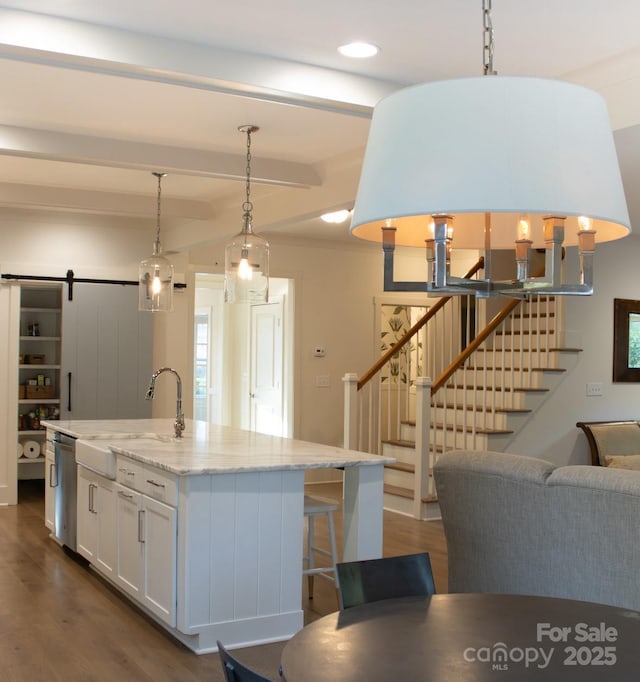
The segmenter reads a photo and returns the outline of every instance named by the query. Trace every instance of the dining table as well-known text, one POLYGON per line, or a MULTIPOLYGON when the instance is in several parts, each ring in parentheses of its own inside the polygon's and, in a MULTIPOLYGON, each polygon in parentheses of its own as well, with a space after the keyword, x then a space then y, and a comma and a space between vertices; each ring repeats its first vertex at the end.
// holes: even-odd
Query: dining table
POLYGON ((589 602, 550 597, 497 594, 437 594, 429 597, 410 597, 375 601, 329 614, 307 625, 285 644, 282 655, 282 674, 286 682, 463 682, 550 680, 561 682, 602 680, 622 682, 640 680, 640 612, 589 602))

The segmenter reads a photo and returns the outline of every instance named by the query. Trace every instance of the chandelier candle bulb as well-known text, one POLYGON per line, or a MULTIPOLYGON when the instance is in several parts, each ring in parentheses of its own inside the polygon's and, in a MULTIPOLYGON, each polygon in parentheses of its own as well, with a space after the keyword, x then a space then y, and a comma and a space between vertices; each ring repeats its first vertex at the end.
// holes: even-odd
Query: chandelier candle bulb
POLYGON ((530 229, 529 222, 527 216, 520 216, 517 227, 517 240, 528 240, 530 237, 530 229))

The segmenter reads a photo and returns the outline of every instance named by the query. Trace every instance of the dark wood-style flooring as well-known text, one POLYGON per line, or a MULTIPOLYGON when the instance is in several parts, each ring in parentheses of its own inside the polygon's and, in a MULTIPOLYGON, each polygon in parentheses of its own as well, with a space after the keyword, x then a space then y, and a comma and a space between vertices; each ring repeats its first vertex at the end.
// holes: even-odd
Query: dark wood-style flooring
MULTIPOLYGON (((206 680, 216 682, 224 680, 218 654, 196 655, 176 641, 98 576, 79 558, 63 549, 50 539, 44 525, 43 481, 20 481, 18 506, 0 507, 0 681, 5 682, 113 682, 119 680, 150 682, 206 680)), ((385 512, 384 523, 384 555, 388 556, 423 551, 430 553, 437 591, 446 592, 446 547, 441 522, 422 522, 385 512)), ((275 680, 284 642, 236 650, 233 654, 260 673, 275 680)), ((306 623, 338 609, 335 589, 329 582, 316 578, 314 598, 309 601, 304 581, 303 603, 306 623)), ((313 495, 339 499, 341 487, 334 485, 313 486, 313 495)), ((322 540, 324 523, 318 523, 317 537, 322 540)), ((341 517, 337 515, 338 537, 341 544, 341 517)))

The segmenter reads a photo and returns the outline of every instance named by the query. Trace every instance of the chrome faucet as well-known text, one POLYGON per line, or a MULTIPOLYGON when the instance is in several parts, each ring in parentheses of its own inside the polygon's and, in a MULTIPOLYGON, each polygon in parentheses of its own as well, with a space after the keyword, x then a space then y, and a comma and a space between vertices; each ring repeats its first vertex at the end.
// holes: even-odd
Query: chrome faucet
POLYGON ((176 370, 168 367, 163 367, 154 372, 151 378, 150 383, 145 398, 148 400, 153 400, 155 393, 155 382, 160 375, 165 372, 169 372, 175 375, 177 382, 177 403, 176 418, 174 424, 175 437, 180 439, 185 427, 184 415, 182 409, 182 384, 180 376, 176 370))

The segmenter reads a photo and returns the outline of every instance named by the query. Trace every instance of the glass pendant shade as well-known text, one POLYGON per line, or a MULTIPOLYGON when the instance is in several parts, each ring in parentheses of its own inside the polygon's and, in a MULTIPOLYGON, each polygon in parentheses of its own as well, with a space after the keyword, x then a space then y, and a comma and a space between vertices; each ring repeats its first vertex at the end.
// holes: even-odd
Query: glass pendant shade
POLYGON ((268 301, 269 269, 269 244, 265 239, 253 233, 250 227, 238 234, 227 243, 225 249, 225 303, 264 303, 268 301))
POLYGON ((173 307, 174 271, 173 266, 164 255, 160 239, 161 195, 161 180, 166 174, 158 172, 151 173, 157 178, 157 202, 156 235, 154 243, 152 256, 142 261, 139 266, 139 311, 146 312, 171 312, 173 307))
POLYGON ((173 279, 174 269, 172 264, 160 253, 156 253, 154 248, 154 255, 140 262, 139 271, 139 310, 150 312, 171 312, 173 308, 173 279))
POLYGON ((251 134, 260 129, 254 125, 242 125, 237 129, 246 135, 246 182, 245 187, 246 197, 242 206, 243 212, 243 229, 225 245, 225 281, 224 290, 226 303, 268 303, 269 267, 269 245, 267 241, 253 232, 252 225, 252 214, 253 206, 250 195, 251 165, 251 134))

